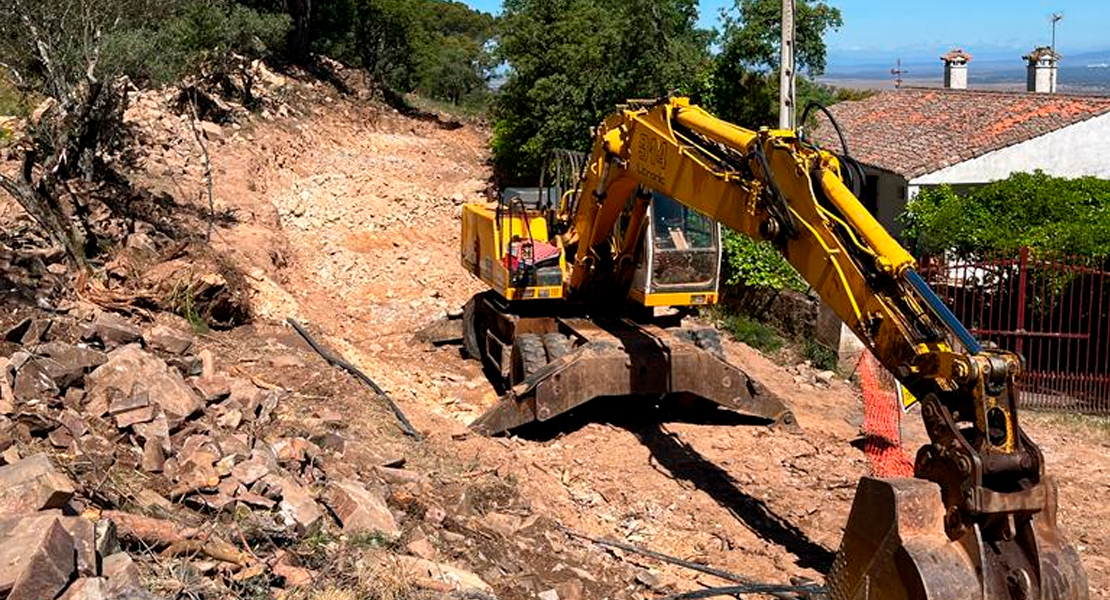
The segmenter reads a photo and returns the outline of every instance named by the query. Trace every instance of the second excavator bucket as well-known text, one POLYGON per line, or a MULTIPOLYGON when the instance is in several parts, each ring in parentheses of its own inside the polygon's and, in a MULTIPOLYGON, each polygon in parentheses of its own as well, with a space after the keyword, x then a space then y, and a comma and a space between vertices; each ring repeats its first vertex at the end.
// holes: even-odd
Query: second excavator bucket
POLYGON ((939 485, 922 479, 863 479, 859 485, 841 546, 828 581, 831 600, 1088 600, 1087 578, 1076 552, 1065 540, 1056 526, 1056 494, 1052 481, 1044 480, 1044 504, 1038 512, 1014 517, 1014 539, 987 541, 977 525, 952 541, 945 531, 945 512, 939 485))

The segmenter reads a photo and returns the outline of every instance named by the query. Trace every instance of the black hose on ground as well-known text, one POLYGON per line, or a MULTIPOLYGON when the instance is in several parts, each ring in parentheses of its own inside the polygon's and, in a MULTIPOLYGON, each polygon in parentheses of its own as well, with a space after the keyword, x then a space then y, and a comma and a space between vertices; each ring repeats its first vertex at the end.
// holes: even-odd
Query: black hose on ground
POLYGON ((292 318, 287 318, 288 324, 293 327, 302 338, 323 358, 330 364, 346 371, 367 385, 384 400, 397 419, 402 433, 422 442, 422 437, 411 424, 403 412, 388 394, 388 393, 357 367, 323 347, 314 339, 304 326, 292 318))
POLYGON ((669 596, 658 600, 677 600, 683 598, 707 598, 724 595, 731 595, 745 593, 760 593, 772 596, 781 600, 799 600, 804 597, 798 594, 823 593, 824 589, 816 586, 793 586, 761 584, 725 570, 690 561, 633 545, 613 540, 592 537, 560 525, 559 529, 571 537, 582 539, 598 544, 637 554, 695 571, 715 576, 741 585, 722 588, 710 588, 693 592, 685 592, 685 594, 697 594, 719 590, 727 591, 708 595, 690 596, 681 595, 669 596), (745 591, 739 588, 759 588, 745 591))

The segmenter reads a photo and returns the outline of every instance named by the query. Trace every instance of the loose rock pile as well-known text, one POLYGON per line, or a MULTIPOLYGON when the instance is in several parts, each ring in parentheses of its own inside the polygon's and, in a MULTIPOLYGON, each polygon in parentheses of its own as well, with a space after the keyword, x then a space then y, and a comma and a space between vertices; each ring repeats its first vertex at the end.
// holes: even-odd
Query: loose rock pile
MULTIPOLYGON (((386 499, 403 503, 427 521, 418 499, 428 483, 422 475, 398 467, 403 458, 371 468, 372 479, 339 460, 347 442, 341 434, 327 433, 311 438, 277 436, 279 412, 288 392, 276 385, 220 371, 208 349, 193 353, 196 340, 179 325, 160 323, 142 329, 118 314, 98 312, 83 320, 66 317, 28 318, 6 331, 5 339, 21 348, 0 361, 0 595, 12 600, 61 597, 69 600, 146 596, 140 583, 154 581, 158 593, 181 592, 158 577, 157 568, 186 570, 200 576, 212 597, 252 584, 277 592, 312 582, 317 573, 286 548, 326 531, 393 544, 401 539, 403 512, 394 513, 386 499)), ((436 554, 426 540, 416 538, 413 556, 382 555, 392 572, 404 572, 406 585, 449 592, 492 592, 477 575, 429 560, 436 554)), ((322 407, 315 418, 322 422, 341 422, 343 417, 322 407)), ((435 507, 430 518, 443 521, 443 510, 435 507)))

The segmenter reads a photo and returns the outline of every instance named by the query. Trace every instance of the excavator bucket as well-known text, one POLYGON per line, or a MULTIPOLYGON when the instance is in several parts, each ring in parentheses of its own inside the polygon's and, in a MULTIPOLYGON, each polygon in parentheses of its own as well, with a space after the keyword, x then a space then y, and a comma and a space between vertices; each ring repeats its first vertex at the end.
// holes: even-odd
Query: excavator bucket
POLYGON ((828 582, 831 600, 1088 600, 1088 588, 1085 574, 1077 554, 1056 527, 1056 493, 1052 481, 1044 479, 1044 506, 1032 513, 1014 517, 1013 539, 988 543, 977 525, 957 539, 950 539, 945 530, 945 514, 939 485, 922 479, 863 479, 859 485, 845 533, 828 582))

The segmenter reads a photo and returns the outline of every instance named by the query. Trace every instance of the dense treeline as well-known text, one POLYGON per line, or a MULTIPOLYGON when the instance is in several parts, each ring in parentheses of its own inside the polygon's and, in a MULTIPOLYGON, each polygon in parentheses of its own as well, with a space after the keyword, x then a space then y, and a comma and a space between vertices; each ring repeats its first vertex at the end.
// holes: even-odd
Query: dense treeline
MULTIPOLYGON (((699 29, 697 0, 505 0, 496 51, 507 66, 507 78, 492 108, 495 126, 493 145, 495 162, 502 176, 515 181, 535 179, 544 156, 554 147, 587 149, 589 128, 627 98, 654 98, 673 92, 688 94, 723 118, 752 127, 773 124, 777 119, 780 0, 736 0, 731 10, 722 12, 719 30, 699 29)), ((799 68, 811 78, 824 72, 826 48, 822 35, 841 24, 840 12, 821 0, 797 1, 797 52, 799 68)), ((832 102, 834 92, 803 79, 798 87, 801 103, 810 97, 832 102)))

